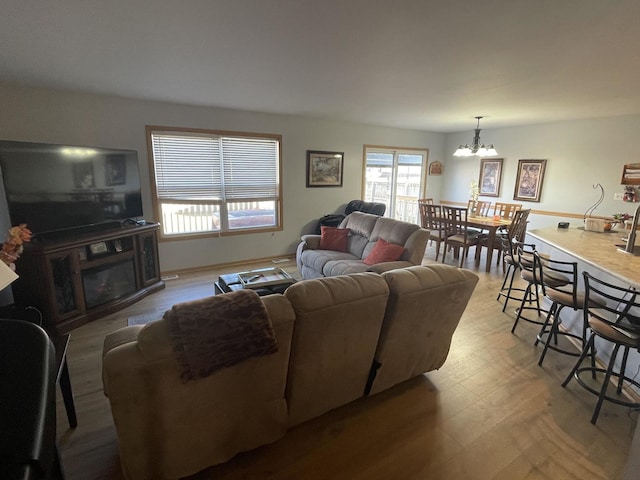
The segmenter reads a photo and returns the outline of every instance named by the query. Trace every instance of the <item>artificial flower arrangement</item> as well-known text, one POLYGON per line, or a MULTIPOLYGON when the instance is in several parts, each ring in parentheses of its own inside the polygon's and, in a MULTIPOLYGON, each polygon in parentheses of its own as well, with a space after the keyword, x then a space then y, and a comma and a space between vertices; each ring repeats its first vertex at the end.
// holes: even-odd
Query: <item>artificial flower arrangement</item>
POLYGON ((470 188, 471 186, 469 193, 472 201, 478 201, 478 199, 480 191, 478 183, 474 180, 473 179, 470 183, 470 188))
POLYGON ((15 263, 24 250, 24 243, 30 242, 32 235, 31 231, 26 224, 20 224, 9 229, 7 237, 0 251, 0 259, 13 270, 15 270, 15 263))

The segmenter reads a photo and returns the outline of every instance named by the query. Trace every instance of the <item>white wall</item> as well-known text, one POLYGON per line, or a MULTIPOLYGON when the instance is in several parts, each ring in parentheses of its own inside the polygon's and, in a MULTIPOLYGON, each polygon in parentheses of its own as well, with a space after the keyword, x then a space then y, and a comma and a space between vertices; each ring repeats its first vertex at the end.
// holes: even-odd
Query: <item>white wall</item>
MULTIPOLYGON (((144 125, 160 125, 283 134, 284 231, 279 232, 182 241, 163 242, 160 246, 162 272, 261 258, 277 257, 293 252, 301 233, 309 231, 320 216, 338 210, 351 199, 360 198, 361 188, 363 144, 429 149, 429 162, 443 161, 444 175, 428 177, 427 195, 443 201, 466 202, 469 197, 469 182, 478 179, 480 162, 477 157, 457 158, 451 156, 458 144, 470 142, 473 136, 473 125, 466 131, 449 135, 329 121, 311 118, 182 105, 12 86, 0 84, 0 138, 10 140, 99 146, 138 150, 143 188, 143 202, 146 220, 153 220, 144 125), (305 188, 305 162, 307 149, 345 151, 344 187, 340 188, 305 188)), ((604 202, 593 214, 606 216, 619 212, 634 213, 636 205, 613 200, 613 192, 623 192, 620 182, 623 164, 640 161, 628 146, 640 130, 640 115, 497 129, 486 128, 481 131, 482 141, 495 145, 504 160, 500 200, 512 202, 518 159, 548 159, 540 203, 523 202, 533 209, 530 228, 554 225, 560 220, 568 220, 575 226, 580 225, 582 215, 599 197, 599 190, 593 190, 593 184, 602 183, 606 193, 604 202)))
MULTIPOLYGON (((145 219, 154 220, 150 193, 145 130, 145 125, 156 125, 282 134, 283 159, 284 231, 271 233, 240 235, 218 238, 161 242, 160 246, 161 268, 163 272, 242 261, 248 259, 278 257, 294 252, 301 233, 308 231, 322 215, 334 212, 350 200, 361 198, 363 144, 370 144, 387 146, 424 148, 429 150, 429 161, 443 161, 445 135, 441 134, 326 121, 318 119, 183 105, 13 86, 0 84, 0 138, 6 140, 95 146, 137 150, 140 163, 145 219), (341 151, 345 153, 344 184, 343 188, 305 188, 306 150, 341 151)), ((429 177, 428 195, 439 199, 442 177, 429 177)))
MULTIPOLYGON (((633 213, 638 204, 613 200, 614 193, 625 191, 620 182, 624 164, 640 162, 640 158, 629 145, 635 141, 640 131, 640 116, 624 116, 590 120, 555 123, 498 129, 482 129, 481 141, 495 145, 500 157, 504 158, 500 201, 513 202, 514 189, 519 159, 546 159, 547 163, 540 202, 522 202, 527 207, 531 207, 530 228, 558 225, 558 221, 570 221, 572 226, 582 226, 582 214, 599 199, 600 190, 594 190, 593 185, 600 183, 605 189, 605 200, 592 214, 606 217, 619 212, 633 213), (581 218, 566 218, 561 214, 575 214, 581 218), (559 213, 559 215, 545 215, 549 213, 559 213), (540 210, 544 215, 535 212, 540 210)), ((442 187, 443 200, 466 202, 469 197, 469 184, 472 179, 478 181, 480 161, 478 157, 460 158, 450 156, 459 144, 470 143, 473 136, 473 124, 468 131, 448 135, 446 141, 445 175, 442 187)), ((496 197, 485 197, 496 202, 496 197)))

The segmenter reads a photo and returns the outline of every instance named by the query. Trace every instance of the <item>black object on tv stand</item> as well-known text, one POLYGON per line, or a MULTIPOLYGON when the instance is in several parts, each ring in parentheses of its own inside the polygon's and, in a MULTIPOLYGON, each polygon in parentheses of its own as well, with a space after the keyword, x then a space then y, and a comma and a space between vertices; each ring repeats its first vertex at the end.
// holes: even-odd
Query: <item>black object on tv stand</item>
POLYGON ((65 333, 83 324, 119 310, 164 287, 164 283, 161 279, 157 243, 158 224, 150 223, 143 225, 123 225, 118 221, 116 227, 96 232, 88 232, 62 236, 63 231, 41 237, 38 241, 25 244, 25 250, 16 265, 19 277, 12 285, 14 300, 18 307, 30 305, 39 309, 43 314, 45 326, 48 330, 65 333))

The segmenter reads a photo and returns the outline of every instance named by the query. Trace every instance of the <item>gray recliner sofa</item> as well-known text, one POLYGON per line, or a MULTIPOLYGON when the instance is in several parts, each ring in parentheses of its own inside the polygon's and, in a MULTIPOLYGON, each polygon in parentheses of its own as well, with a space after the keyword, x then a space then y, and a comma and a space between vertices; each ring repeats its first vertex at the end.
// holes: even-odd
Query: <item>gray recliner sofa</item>
POLYGON ((355 211, 348 215, 338 227, 350 229, 346 252, 320 249, 321 235, 303 235, 297 250, 296 258, 298 269, 303 279, 319 278, 370 271, 381 273, 388 270, 407 267, 421 264, 423 259, 429 235, 428 231, 415 224, 355 211), (389 243, 403 246, 405 250, 400 259, 396 261, 380 263, 375 265, 367 265, 363 261, 373 249, 379 238, 389 243))
MULTIPOLYGON (((384 391, 417 375, 440 368, 446 360, 453 336, 478 280, 473 272, 447 265, 436 264, 392 270, 381 274, 365 273, 296 282, 283 293, 259 297, 267 312, 278 346, 277 352, 250 358, 201 378, 183 382, 171 332, 173 315, 170 310, 162 319, 148 324, 124 327, 106 336, 103 353, 103 373, 104 391, 108 397, 117 434, 124 478, 131 480, 172 480, 191 475, 209 466, 225 462, 236 454, 279 440, 291 428, 367 395, 384 391)), ((198 323, 205 328, 216 321, 203 319, 198 323)), ((348 421, 364 420, 357 415, 348 421)), ((214 351, 225 347, 222 341, 214 351)))

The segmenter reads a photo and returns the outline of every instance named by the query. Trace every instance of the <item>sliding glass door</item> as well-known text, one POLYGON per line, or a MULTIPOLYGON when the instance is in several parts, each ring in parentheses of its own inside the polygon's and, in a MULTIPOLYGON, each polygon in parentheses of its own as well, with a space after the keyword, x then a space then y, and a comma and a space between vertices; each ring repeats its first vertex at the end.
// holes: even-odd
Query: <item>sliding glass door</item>
POLYGON ((426 180, 427 150, 409 149, 394 149, 383 147, 365 146, 365 177, 364 200, 369 201, 383 203, 387 206, 385 216, 412 223, 419 223, 419 215, 417 205, 417 200, 422 197, 426 189, 426 180))

